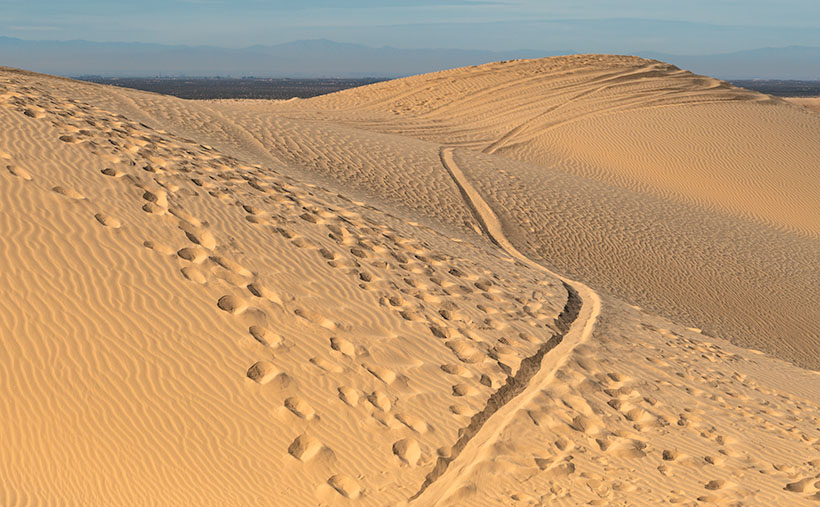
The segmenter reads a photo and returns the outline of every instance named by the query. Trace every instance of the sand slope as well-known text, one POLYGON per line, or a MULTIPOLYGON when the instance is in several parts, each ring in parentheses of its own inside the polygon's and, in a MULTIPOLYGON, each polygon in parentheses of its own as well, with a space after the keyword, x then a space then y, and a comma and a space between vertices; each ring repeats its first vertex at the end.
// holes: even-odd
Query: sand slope
MULTIPOLYGON (((820 304, 816 280, 820 280, 819 203, 820 117, 782 101, 657 62, 635 58, 591 55, 496 63, 386 82, 300 102, 271 104, 266 115, 345 124, 350 127, 410 136, 461 148, 456 155, 502 218, 514 243, 552 267, 625 299, 682 322, 815 368, 820 364, 820 304)), ((237 123, 253 124, 256 132, 266 132, 260 121, 246 119, 250 105, 220 105, 233 108, 237 123)), ((271 142, 272 151, 290 153, 287 148, 271 142)))
POLYGON ((123 111, 262 163, 286 163, 299 177, 334 185, 364 199, 375 199, 400 214, 413 213, 429 224, 452 232, 478 229, 438 159, 441 146, 459 147, 457 156, 496 209, 515 245, 549 266, 625 300, 680 322, 810 367, 820 366, 820 349, 815 345, 820 333, 820 257, 818 173, 820 117, 785 102, 657 62, 628 57, 589 55, 489 64, 385 82, 309 100, 193 102, 144 93, 88 85, 76 86, 73 93, 95 103, 123 111))
POLYGON ((308 106, 344 112, 339 118, 371 115, 380 122, 366 126, 414 135, 443 143, 470 146, 486 153, 496 153, 666 197, 695 203, 818 235, 817 172, 810 170, 820 153, 815 133, 820 119, 788 106, 786 101, 739 88, 711 78, 691 74, 664 63, 636 58, 591 55, 498 63, 392 81, 311 99, 308 106))
POLYGON ((119 116, 41 89, 22 75, 5 74, 3 86, 3 253, 3 315, 5 400, 3 505, 22 503, 130 504, 146 502, 228 504, 267 503, 301 505, 372 496, 390 504, 410 496, 422 482, 428 465, 522 361, 558 332, 553 321, 566 303, 567 292, 558 281, 498 253, 459 243, 265 169, 254 167, 119 116))
POLYGON ((640 250, 646 271, 675 249, 682 267, 702 266, 710 277, 687 286, 693 302, 711 281, 718 295, 735 292, 774 263, 767 241, 790 246, 773 275, 714 313, 736 323, 741 308, 784 314, 802 334, 778 344, 758 325, 750 335, 785 358, 790 350, 811 358, 805 335, 812 331, 813 236, 751 216, 541 166, 388 131, 382 120, 352 128, 331 111, 305 104, 198 103, 4 69, 0 74, 0 316, 2 374, 0 504, 123 505, 330 505, 646 504, 673 502, 811 503, 820 489, 820 378, 818 374, 696 332, 606 296, 543 267, 572 266, 566 274, 640 290, 651 303, 677 297, 652 275, 632 280, 640 250), (686 222, 714 224, 712 234, 736 234, 736 245, 711 265, 701 256, 686 222), (790 307, 766 290, 793 278, 783 289, 801 294, 790 307), (670 230, 665 235, 645 226, 650 217, 670 230), (761 294, 762 305, 743 303, 744 295, 761 294))

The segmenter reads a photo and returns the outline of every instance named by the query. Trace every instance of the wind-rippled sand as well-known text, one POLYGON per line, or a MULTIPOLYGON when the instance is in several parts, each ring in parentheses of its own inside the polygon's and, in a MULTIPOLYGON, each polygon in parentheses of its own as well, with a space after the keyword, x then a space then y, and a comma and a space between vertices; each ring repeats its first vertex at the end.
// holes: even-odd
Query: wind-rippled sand
POLYGON ((660 64, 632 58, 585 56, 493 64, 382 83, 302 102, 196 102, 4 69, 0 73, 0 324, 2 372, 0 494, 1 505, 345 505, 475 505, 721 503, 798 505, 820 499, 820 375, 793 365, 818 366, 817 179, 819 117, 792 105, 660 64))

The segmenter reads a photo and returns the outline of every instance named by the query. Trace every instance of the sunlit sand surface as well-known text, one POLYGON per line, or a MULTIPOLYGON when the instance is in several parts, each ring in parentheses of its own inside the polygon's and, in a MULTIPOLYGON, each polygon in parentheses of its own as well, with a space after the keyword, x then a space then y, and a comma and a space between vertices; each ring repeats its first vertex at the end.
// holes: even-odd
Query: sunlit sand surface
POLYGON ((2 367, 0 505, 508 505, 809 504, 820 498, 820 376, 811 369, 820 366, 820 171, 820 116, 797 105, 638 58, 590 55, 491 64, 386 82, 308 100, 199 102, 5 69, 0 70, 0 272, 2 367))

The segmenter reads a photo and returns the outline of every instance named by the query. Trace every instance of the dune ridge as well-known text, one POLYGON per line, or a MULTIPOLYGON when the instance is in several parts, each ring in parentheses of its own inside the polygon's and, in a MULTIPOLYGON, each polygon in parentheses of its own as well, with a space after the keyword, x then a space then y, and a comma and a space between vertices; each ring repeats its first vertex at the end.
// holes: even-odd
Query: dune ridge
POLYGON ((790 107, 784 100, 743 89, 660 62, 632 57, 584 55, 497 63, 381 83, 307 100, 304 108, 343 113, 334 118, 361 127, 418 136, 444 144, 468 147, 601 180, 627 188, 694 203, 817 235, 816 194, 804 185, 816 182, 814 172, 805 173, 819 152, 810 136, 818 121, 790 107), (708 164, 722 164, 720 172, 709 173, 708 164), (789 153, 790 160, 784 165, 778 153, 789 153), (702 160, 705 150, 713 160, 702 160))

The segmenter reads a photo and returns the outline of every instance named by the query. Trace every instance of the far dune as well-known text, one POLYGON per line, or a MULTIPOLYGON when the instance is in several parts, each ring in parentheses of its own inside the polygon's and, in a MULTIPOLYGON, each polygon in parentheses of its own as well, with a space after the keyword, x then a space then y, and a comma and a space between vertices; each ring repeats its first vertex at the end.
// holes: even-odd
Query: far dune
POLYGON ((820 113, 820 97, 792 97, 785 99, 790 102, 806 108, 812 111, 820 113))

